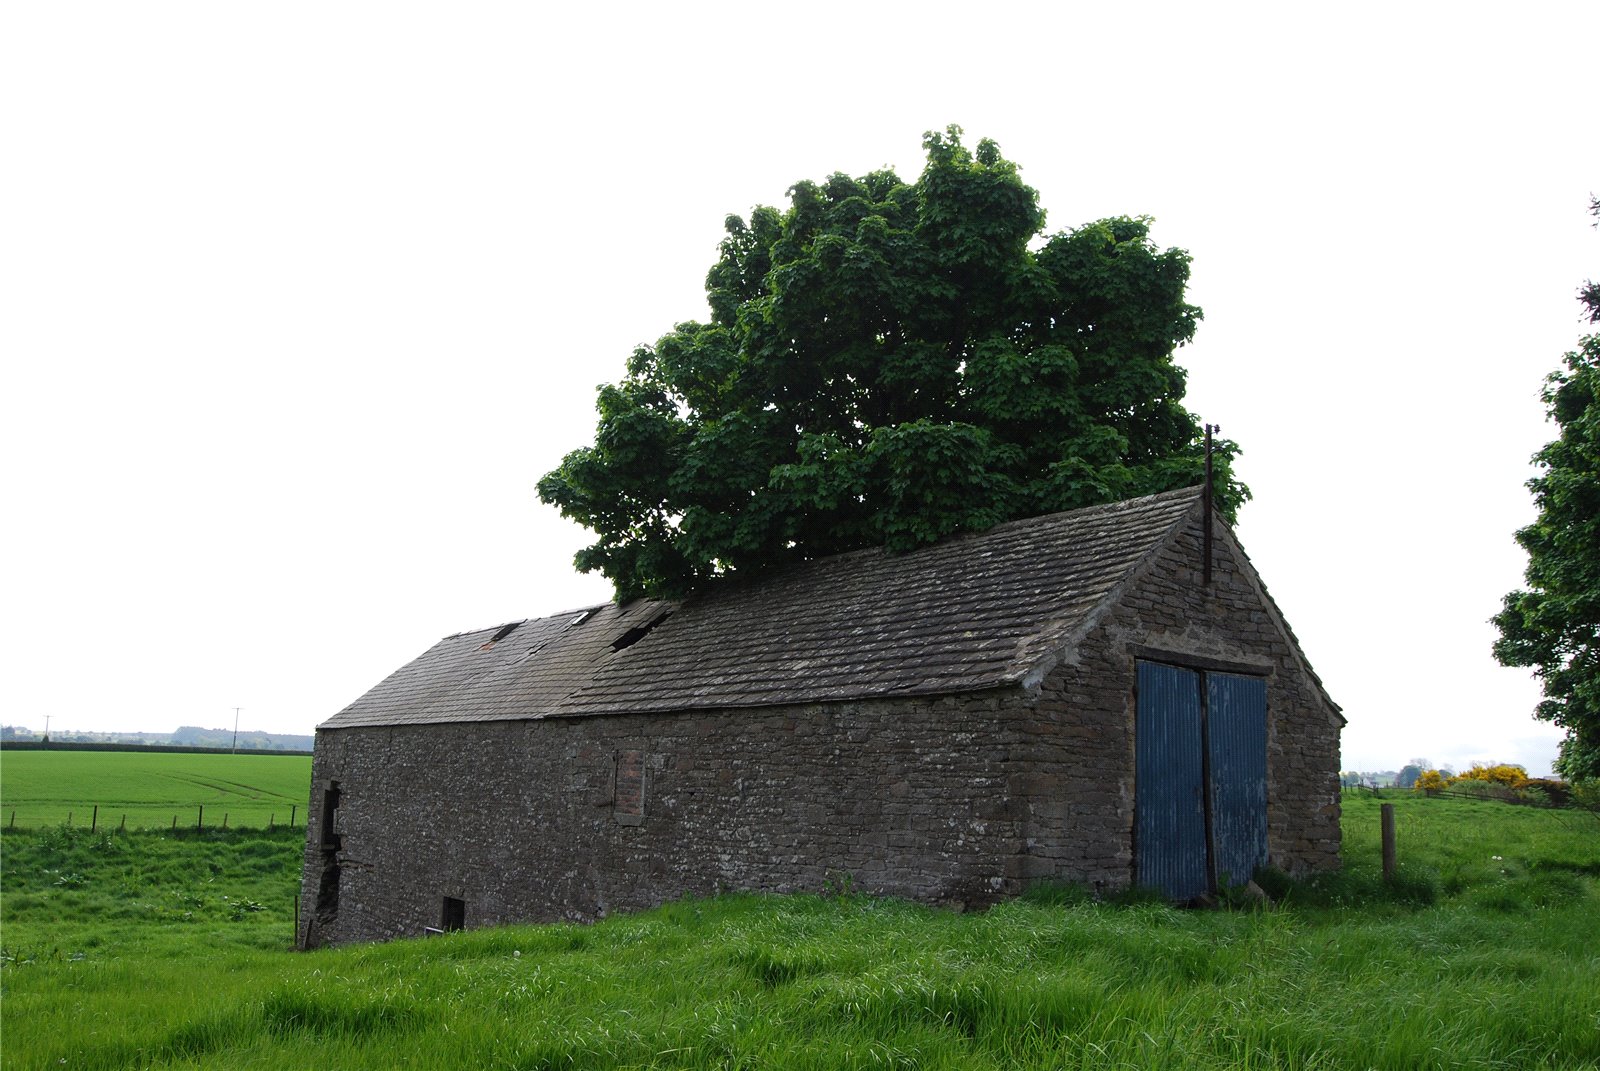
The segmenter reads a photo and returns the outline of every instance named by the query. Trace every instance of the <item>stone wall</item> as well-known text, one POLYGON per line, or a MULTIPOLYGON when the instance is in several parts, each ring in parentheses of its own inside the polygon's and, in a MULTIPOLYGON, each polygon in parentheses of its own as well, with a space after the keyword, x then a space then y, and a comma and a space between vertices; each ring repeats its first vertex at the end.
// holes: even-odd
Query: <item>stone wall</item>
POLYGON ((855 890, 965 907, 986 905, 1042 878, 1081 882, 1106 891, 1132 880, 1134 666, 1138 656, 1201 659, 1248 669, 1267 677, 1270 861, 1292 871, 1338 866, 1338 714, 1323 696, 1240 549, 1219 525, 1212 586, 1201 585, 1198 523, 1160 550, 1065 648, 1057 664, 1020 686, 964 696, 881 700, 721 711, 319 731, 302 902, 302 944, 409 937, 442 923, 446 896, 462 902, 465 925, 596 917, 723 890, 816 891, 847 881, 855 890), (324 845, 324 809, 336 784, 338 803, 331 839, 324 845))
POLYGON ((1267 685, 1268 862, 1295 874, 1339 866, 1339 735, 1344 720, 1324 693, 1252 566, 1225 526, 1217 524, 1211 585, 1202 584, 1202 530, 1198 521, 1169 542, 1106 608, 1106 612, 1042 681, 1037 753, 1043 767, 1096 786, 1070 797, 1036 803, 1027 874, 1082 873, 1082 880, 1125 884, 1132 867, 1135 659, 1142 657, 1263 675, 1267 685), (1116 862, 1104 873, 1080 847, 1086 826, 1098 840, 1120 844, 1116 862), (1115 778, 1092 778, 1093 770, 1117 771, 1115 778))
POLYGON ((518 920, 587 919, 722 890, 818 891, 844 880, 857 890, 955 905, 979 905, 1016 891, 1021 821, 1007 802, 1020 722, 1031 708, 1028 695, 1014 689, 955 698, 847 703, 676 715, 604 716, 536 721, 335 730, 318 736, 301 939, 313 944, 417 935, 440 922, 444 896, 464 900, 468 927, 518 920), (322 846, 324 791, 337 782, 336 850, 322 846), (336 911, 322 879, 329 863, 338 865, 336 911), (635 767, 643 773, 640 806, 630 783, 635 767))

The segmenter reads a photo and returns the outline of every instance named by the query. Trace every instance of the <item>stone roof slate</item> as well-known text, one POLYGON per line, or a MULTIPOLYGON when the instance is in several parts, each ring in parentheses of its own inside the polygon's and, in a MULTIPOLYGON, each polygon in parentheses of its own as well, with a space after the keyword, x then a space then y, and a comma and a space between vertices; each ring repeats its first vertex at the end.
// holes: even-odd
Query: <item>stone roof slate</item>
POLYGON ((447 637, 327 721, 322 728, 676 711, 974 691, 1016 683, 1063 645, 1200 504, 1198 487, 1009 523, 899 555, 873 548, 804 563, 758 579, 721 582, 679 604, 641 600, 620 606, 612 604, 447 637), (616 651, 613 643, 642 628, 643 637, 616 651))

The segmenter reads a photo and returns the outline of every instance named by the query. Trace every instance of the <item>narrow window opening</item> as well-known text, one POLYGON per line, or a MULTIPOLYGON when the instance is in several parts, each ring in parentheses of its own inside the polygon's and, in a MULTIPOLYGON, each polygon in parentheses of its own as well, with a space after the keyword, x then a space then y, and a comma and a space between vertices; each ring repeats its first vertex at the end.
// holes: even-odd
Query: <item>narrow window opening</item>
POLYGON ((440 928, 446 932, 458 931, 464 929, 465 923, 465 903, 463 899, 447 896, 442 899, 441 921, 440 928))
POLYGON ((338 782, 331 782, 329 787, 324 791, 321 818, 321 845, 325 850, 336 851, 341 847, 341 838, 338 832, 337 813, 340 801, 341 790, 338 782))

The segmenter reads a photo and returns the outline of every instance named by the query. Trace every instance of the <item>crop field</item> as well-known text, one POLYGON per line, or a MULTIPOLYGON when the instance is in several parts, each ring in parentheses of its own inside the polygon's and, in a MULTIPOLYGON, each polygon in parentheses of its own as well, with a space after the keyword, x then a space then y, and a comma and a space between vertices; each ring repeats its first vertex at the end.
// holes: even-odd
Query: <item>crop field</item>
POLYGON ((260 827, 290 823, 292 807, 298 820, 303 820, 309 795, 311 759, 307 756, 141 752, 59 751, 7 751, 0 752, 0 823, 25 828, 42 828, 68 823, 86 828, 95 820, 100 828, 193 828, 202 821, 205 826, 260 827))
POLYGON ((1600 1064, 1600 821, 1590 812, 1541 810, 1488 801, 1399 798, 1400 880, 1387 886, 1379 877, 1377 801, 1346 797, 1347 869, 1307 884, 1276 879, 1277 904, 1188 912, 1136 897, 1097 903, 1075 888, 1050 888, 982 913, 961 914, 846 893, 688 900, 596 924, 511 927, 309 953, 287 952, 302 839, 294 830, 90 833, 83 828, 3 831, 0 1050, 6 1068, 807 1068, 1141 1068, 1454 1069, 1593 1068, 1600 1064))

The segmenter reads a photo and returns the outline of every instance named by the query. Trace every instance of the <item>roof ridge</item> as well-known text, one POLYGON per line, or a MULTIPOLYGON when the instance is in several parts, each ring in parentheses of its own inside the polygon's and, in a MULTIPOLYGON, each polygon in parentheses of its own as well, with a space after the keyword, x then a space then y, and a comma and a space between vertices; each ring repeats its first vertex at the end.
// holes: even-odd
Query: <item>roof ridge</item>
POLYGON ((641 599, 523 620, 503 643, 485 643, 495 632, 485 629, 449 636, 339 713, 327 726, 534 718, 837 701, 937 692, 973 692, 1017 683, 1115 593, 1181 521, 1193 515, 1204 491, 1191 487, 1010 521, 897 554, 873 547, 798 563, 784 569, 712 584, 680 603, 641 599), (626 657, 614 657, 618 639, 663 610, 674 611, 671 619, 626 647, 626 657))
POLYGON ((688 599, 697 599, 721 589, 737 590, 737 586, 766 582, 827 563, 839 562, 860 557, 877 556, 891 560, 912 558, 936 549, 948 548, 961 543, 986 539, 997 534, 1050 523, 1059 523, 1066 518, 1096 512, 1112 513, 1135 509, 1159 500, 1186 497, 1201 498, 1203 486, 1198 484, 1140 496, 1014 518, 998 522, 985 529, 966 529, 954 532, 934 542, 920 545, 901 552, 892 552, 882 545, 860 547, 831 554, 784 563, 775 568, 730 574, 716 578, 690 595, 688 599))
MULTIPOLYGON (((786 574, 822 563, 840 561, 861 556, 880 555, 889 558, 906 558, 936 548, 987 537, 997 533, 1060 520, 1068 516, 1097 511, 1111 512, 1134 508, 1160 499, 1191 495, 1198 498, 1203 489, 1200 484, 1136 497, 1009 519, 983 529, 971 529, 955 532, 935 542, 921 545, 899 553, 892 553, 880 545, 856 548, 829 555, 786 563, 775 569, 732 574, 714 579, 709 585, 692 593, 688 598, 697 600, 718 590, 773 580, 786 574)), ((607 606, 620 608, 641 604, 674 605, 674 600, 639 598, 622 604, 612 600, 478 628, 465 629, 443 636, 447 640, 496 631, 510 624, 522 625, 595 611, 607 606)))
POLYGON ((457 639, 482 633, 493 633, 509 625, 515 625, 519 627, 533 620, 541 620, 536 618, 524 618, 513 621, 506 621, 498 624, 485 627, 462 630, 445 636, 441 640, 448 640, 457 639))
POLYGON ((534 617, 527 617, 513 621, 508 621, 486 627, 465 629, 442 637, 443 640, 456 639, 481 633, 494 632, 509 625, 523 626, 528 624, 554 620, 558 618, 594 612, 602 607, 617 604, 606 602, 569 609, 534 617))
POLYGON ((1171 520, 1160 537, 1152 540, 1138 559, 1129 565, 1122 575, 1109 585, 1094 605, 1080 615, 1074 625, 1060 633, 1057 638, 1043 645, 1043 649, 1017 677, 1026 686, 1032 686, 1040 681, 1061 662, 1067 650, 1078 645, 1103 619, 1105 615, 1148 570, 1191 519, 1203 497, 1203 487, 1196 487, 1195 502, 1171 520))

